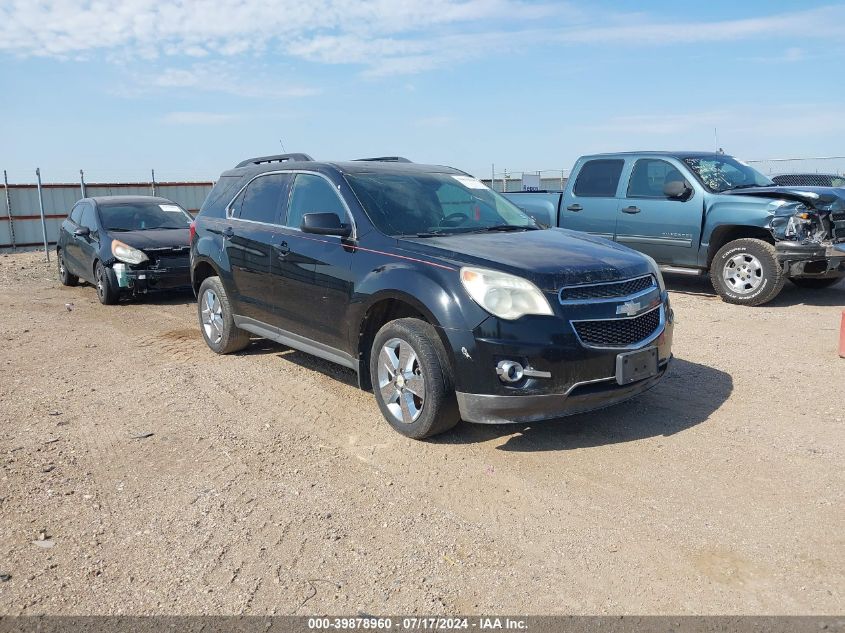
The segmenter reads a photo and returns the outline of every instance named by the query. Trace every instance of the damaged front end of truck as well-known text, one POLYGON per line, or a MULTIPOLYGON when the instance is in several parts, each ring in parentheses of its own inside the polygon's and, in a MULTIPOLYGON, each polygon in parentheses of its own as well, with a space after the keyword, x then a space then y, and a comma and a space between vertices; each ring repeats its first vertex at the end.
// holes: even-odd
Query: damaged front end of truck
POLYGON ((766 226, 774 238, 779 260, 786 275, 791 278, 833 278, 845 276, 845 189, 817 187, 810 188, 780 187, 761 187, 737 191, 740 195, 773 198, 772 214, 766 226))

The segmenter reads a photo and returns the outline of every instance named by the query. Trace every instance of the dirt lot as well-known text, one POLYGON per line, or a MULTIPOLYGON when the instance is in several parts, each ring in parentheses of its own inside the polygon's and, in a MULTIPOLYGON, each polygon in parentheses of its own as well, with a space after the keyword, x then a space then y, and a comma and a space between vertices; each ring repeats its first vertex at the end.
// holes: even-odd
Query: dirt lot
POLYGON ((678 319, 674 367, 660 386, 626 405, 550 423, 491 427, 463 424, 451 433, 424 444, 398 436, 381 418, 371 394, 356 390, 351 372, 262 340, 237 356, 216 357, 200 339, 192 296, 172 295, 110 307, 100 306, 91 287, 63 288, 38 253, 0 256, 0 575, 0 614, 391 613, 659 613, 840 614, 845 596, 845 395, 845 362, 835 353, 845 285, 815 293, 788 286, 776 303, 752 310, 723 304, 702 280, 669 280, 678 319))

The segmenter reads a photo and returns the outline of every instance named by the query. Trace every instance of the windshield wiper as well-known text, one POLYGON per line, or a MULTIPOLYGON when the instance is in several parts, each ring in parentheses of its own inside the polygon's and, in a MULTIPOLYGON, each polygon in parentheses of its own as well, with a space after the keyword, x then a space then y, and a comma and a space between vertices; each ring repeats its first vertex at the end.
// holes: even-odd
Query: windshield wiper
POLYGON ((520 225, 492 225, 494 226, 484 227, 477 231, 497 232, 498 231, 504 232, 509 231, 518 231, 539 230, 539 227, 532 226, 528 225, 524 226, 520 225))
POLYGON ((186 226, 182 227, 176 226, 152 226, 150 227, 146 227, 138 230, 173 230, 186 229, 190 227, 186 226))
POLYGON ((746 184, 741 184, 739 185, 733 186, 728 188, 727 190, 733 190, 749 188, 753 188, 771 186, 773 185, 768 185, 746 184))

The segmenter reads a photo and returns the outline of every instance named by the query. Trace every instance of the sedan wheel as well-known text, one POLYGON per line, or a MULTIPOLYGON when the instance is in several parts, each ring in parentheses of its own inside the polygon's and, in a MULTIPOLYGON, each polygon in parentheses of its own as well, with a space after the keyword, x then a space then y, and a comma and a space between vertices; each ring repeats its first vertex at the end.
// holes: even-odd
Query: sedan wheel
POLYGON ((378 376, 378 387, 386 407, 397 422, 408 424, 415 422, 421 414, 425 401, 425 381, 418 355, 408 342, 393 337, 383 345, 379 355, 378 376))

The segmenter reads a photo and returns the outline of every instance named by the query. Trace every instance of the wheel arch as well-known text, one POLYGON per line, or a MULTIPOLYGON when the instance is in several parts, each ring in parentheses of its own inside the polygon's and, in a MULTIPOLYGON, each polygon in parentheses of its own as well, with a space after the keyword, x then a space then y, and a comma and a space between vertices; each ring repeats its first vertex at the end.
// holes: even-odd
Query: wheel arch
POLYGON ((368 390, 372 389, 372 379, 369 368, 372 344, 377 332, 388 322, 402 318, 416 318, 433 325, 452 363, 451 353, 448 339, 444 335, 440 322, 427 306, 416 297, 401 291, 383 291, 373 296, 362 311, 361 318, 357 320, 357 333, 358 382, 361 389, 368 390))
POLYGON ((717 252, 728 243, 741 238, 759 239, 773 245, 775 244, 775 239, 770 231, 761 227, 745 225, 725 224, 715 227, 711 233, 709 243, 707 255, 707 267, 710 267, 717 252))
POLYGON ((211 261, 205 258, 200 258, 191 269, 191 284, 195 295, 198 294, 199 288, 203 281, 210 277, 216 276, 220 277, 220 272, 216 265, 211 261))

